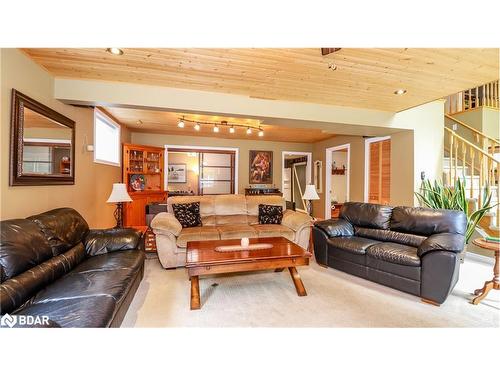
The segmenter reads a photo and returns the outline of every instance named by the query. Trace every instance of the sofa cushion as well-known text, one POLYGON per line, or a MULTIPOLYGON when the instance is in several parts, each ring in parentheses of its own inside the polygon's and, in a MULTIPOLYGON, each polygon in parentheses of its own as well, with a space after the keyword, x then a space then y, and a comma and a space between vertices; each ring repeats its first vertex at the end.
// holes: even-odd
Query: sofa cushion
POLYGON ((91 256, 114 252, 114 251, 133 250, 141 246, 142 233, 138 230, 133 228, 111 228, 109 229, 97 229, 89 230, 84 239, 84 244, 87 254, 91 256))
POLYGON ((419 247, 427 238, 426 236, 422 236, 414 234, 398 232, 390 230, 375 229, 371 228, 367 228, 355 227, 355 232, 356 236, 375 239, 384 242, 393 242, 415 247, 419 247))
POLYGON ((220 239, 219 230, 218 232, 217 227, 213 226, 206 227, 200 226, 202 227, 183 228, 180 234, 177 238, 176 243, 178 247, 184 248, 187 246, 187 242, 190 241, 216 240, 220 239))
POLYGON ((123 299, 131 286, 137 273, 133 268, 118 268, 107 270, 90 270, 73 271, 51 284, 41 291, 33 298, 32 303, 44 303, 54 301, 97 296, 102 295, 107 295, 113 298, 117 304, 123 299))
POLYGON ((259 204, 259 224, 281 224, 283 217, 283 206, 276 206, 263 204, 259 204))
POLYGON ((417 249, 418 248, 401 244, 389 242, 384 242, 373 245, 368 248, 366 252, 368 256, 373 258, 380 259, 392 263, 400 264, 410 266, 419 267, 421 263, 420 264, 420 259, 417 253, 417 249))
POLYGON ((416 281, 420 281, 421 267, 412 266, 390 262, 377 258, 370 256, 366 256, 366 266, 383 272, 395 275, 416 281))
POLYGON ((48 241, 41 231, 37 224, 32 221, 25 219, 3 220, 1 224, 0 245, 0 265, 3 270, 2 282, 15 276, 47 260, 53 256, 52 249, 48 241))
POLYGON ((348 221, 355 226, 380 229, 388 229, 391 217, 392 207, 388 206, 375 204, 354 202, 346 202, 342 207, 340 217, 348 221))
POLYGON ((248 223, 248 219, 246 214, 242 215, 219 215, 215 216, 215 225, 243 224, 247 224, 248 223))
POLYGON ((123 250, 123 251, 108 253, 91 257, 86 259, 71 271, 77 273, 81 273, 93 271, 101 271, 123 269, 129 269, 137 273, 144 263, 145 255, 143 251, 131 250, 123 250))
POLYGON ((7 280, 0 285, 0 314, 9 313, 23 305, 24 303, 38 292, 53 282, 62 277, 78 265, 85 257, 85 250, 83 244, 79 243, 78 245, 62 254, 53 257, 26 271, 7 280))
POLYGON ((395 231, 411 233, 427 236, 440 233, 452 233, 464 235, 466 230, 466 218, 464 213, 460 211, 439 209, 433 209, 421 207, 394 207, 390 225, 391 229, 395 231))
POLYGON ((258 215, 247 215, 247 222, 250 226, 251 225, 259 224, 259 219, 258 215))
POLYGON ((353 236, 348 237, 335 237, 328 239, 328 243, 332 246, 339 249, 353 253, 362 255, 366 254, 366 250, 371 246, 380 243, 374 240, 361 237, 353 236))
POLYGON ((212 226, 216 225, 216 217, 215 215, 203 216, 202 214, 201 218, 203 227, 204 226, 212 226))
POLYGON ((257 238, 258 236, 256 230, 250 225, 241 224, 239 225, 235 225, 217 226, 220 235, 220 239, 240 239, 244 237, 253 238, 257 238))
POLYGON ((247 213, 246 200, 244 195, 234 194, 229 195, 216 195, 214 199, 215 209, 215 213, 217 216, 222 215, 246 215, 247 213))
POLYGON ((116 305, 114 298, 108 295, 97 295, 89 297, 73 298, 61 300, 55 300, 43 303, 31 304, 15 312, 20 315, 47 316, 61 327, 89 328, 93 327, 95 328, 106 327, 110 325, 114 316, 114 312, 116 305))
POLYGON ((344 261, 364 266, 366 262, 366 249, 370 246, 378 242, 373 240, 353 236, 351 237, 335 237, 327 240, 327 251, 329 264, 335 260, 333 259, 340 259, 344 261))
POLYGON ((59 208, 26 218, 35 222, 40 228, 51 245, 54 256, 60 254, 68 250, 83 240, 89 229, 88 225, 84 218, 75 210, 71 208, 59 208))
POLYGON ((251 227, 257 232, 257 236, 261 238, 266 237, 282 237, 286 238, 292 242, 294 238, 294 231, 287 227, 282 225, 276 224, 258 224, 251 227))
POLYGON ((200 213, 200 202, 190 202, 192 203, 177 204, 173 204, 172 206, 174 213, 175 218, 179 221, 183 228, 188 228, 195 227, 203 225, 202 224, 200 213))

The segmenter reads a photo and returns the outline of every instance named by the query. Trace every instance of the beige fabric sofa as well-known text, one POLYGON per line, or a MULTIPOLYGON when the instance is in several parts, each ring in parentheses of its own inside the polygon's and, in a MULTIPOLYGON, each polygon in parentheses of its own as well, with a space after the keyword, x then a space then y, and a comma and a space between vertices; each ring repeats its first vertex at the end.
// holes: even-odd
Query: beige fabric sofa
POLYGON ((160 262, 164 268, 171 268, 185 265, 186 251, 187 241, 226 239, 232 239, 282 236, 289 239, 303 248, 308 248, 311 226, 311 218, 307 214, 286 209, 284 197, 275 196, 213 195, 215 196, 206 196, 172 197, 167 199, 168 212, 156 215, 152 221, 151 226, 156 236, 157 249, 160 262), (202 226, 191 228, 183 228, 173 213, 172 204, 200 202, 200 213, 202 220, 202 226), (258 204, 281 205, 283 208, 284 215, 281 225, 271 224, 261 225, 258 221, 258 204))

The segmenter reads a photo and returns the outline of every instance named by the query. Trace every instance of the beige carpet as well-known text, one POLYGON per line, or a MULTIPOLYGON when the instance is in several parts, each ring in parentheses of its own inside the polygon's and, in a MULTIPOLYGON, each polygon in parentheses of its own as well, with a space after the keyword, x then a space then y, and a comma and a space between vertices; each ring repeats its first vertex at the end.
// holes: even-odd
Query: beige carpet
POLYGON ((494 291, 478 306, 470 305, 471 291, 481 286, 485 280, 492 277, 492 265, 468 259, 462 266, 460 280, 449 299, 439 308, 423 303, 418 298, 336 270, 319 267, 314 262, 309 266, 298 269, 308 293, 307 297, 298 297, 288 272, 265 272, 220 276, 199 279, 202 304, 201 310, 190 311, 189 306, 190 285, 185 269, 163 270, 155 257, 146 260, 145 276, 123 322, 121 327, 499 327, 500 317, 500 292, 494 291))

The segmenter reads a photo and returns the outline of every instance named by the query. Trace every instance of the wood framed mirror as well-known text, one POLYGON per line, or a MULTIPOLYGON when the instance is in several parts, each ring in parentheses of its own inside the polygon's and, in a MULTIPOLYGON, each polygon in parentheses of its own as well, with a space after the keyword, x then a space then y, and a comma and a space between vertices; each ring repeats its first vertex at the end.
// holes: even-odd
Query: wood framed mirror
POLYGON ((59 113, 14 89, 12 93, 10 151, 10 175, 9 186, 30 185, 69 185, 74 184, 75 178, 75 122, 59 113))

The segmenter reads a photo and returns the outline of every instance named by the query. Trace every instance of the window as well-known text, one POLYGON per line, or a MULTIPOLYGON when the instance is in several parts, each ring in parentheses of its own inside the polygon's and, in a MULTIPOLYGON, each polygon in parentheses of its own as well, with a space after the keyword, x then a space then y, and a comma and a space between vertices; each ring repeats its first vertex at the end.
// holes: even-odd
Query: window
POLYGON ((234 170, 235 162, 235 152, 223 152, 209 151, 209 152, 200 152, 200 178, 199 183, 201 195, 228 194, 234 194, 235 182, 235 174, 234 170))
POLYGON ((120 166, 120 126, 102 113, 96 110, 95 112, 94 131, 94 162, 112 165, 116 166, 120 166))

